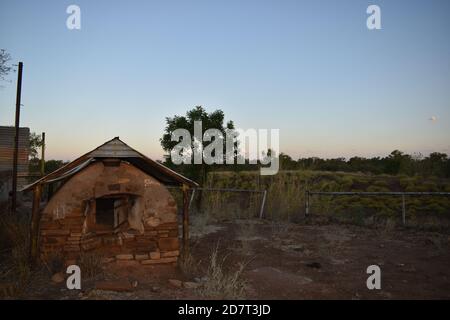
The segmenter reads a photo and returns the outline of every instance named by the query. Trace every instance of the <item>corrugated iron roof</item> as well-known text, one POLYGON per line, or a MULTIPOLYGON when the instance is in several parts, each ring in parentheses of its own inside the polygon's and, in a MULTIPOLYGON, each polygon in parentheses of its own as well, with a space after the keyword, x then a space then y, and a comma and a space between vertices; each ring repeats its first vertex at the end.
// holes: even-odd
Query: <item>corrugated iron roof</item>
POLYGON ((50 183, 67 178, 72 175, 80 171, 90 163, 96 159, 103 158, 119 158, 125 160, 150 175, 154 177, 161 182, 168 185, 177 185, 186 184, 190 186, 198 186, 197 183, 170 169, 162 164, 151 159, 129 146, 117 137, 105 143, 64 166, 45 176, 31 184, 24 187, 21 191, 26 191, 38 184, 43 184, 50 183))

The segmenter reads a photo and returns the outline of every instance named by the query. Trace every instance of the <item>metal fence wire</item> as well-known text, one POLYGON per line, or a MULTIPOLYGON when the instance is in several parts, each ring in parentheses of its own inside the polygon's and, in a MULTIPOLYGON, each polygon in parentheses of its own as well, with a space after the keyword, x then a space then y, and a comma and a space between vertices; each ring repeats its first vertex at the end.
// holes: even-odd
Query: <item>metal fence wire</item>
MULTIPOLYGON (((229 220, 230 219, 241 219, 264 218, 265 214, 265 207, 267 194, 267 190, 240 189, 226 188, 205 188, 199 187, 191 190, 189 202, 189 211, 191 216, 201 215, 205 215, 212 218, 229 220)), ((178 204, 181 203, 181 193, 178 188, 172 188, 172 193, 178 204)))
POLYGON ((326 196, 337 197, 341 196, 354 197, 401 197, 401 216, 402 224, 406 226, 407 210, 407 198, 414 197, 450 197, 450 192, 317 192, 306 190, 305 193, 305 217, 311 216, 311 204, 312 196, 326 196))

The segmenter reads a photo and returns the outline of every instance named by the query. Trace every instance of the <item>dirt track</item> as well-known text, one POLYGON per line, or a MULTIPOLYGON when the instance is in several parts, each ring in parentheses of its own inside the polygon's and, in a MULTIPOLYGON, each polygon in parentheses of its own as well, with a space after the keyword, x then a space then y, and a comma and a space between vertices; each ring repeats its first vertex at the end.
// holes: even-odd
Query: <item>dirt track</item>
MULTIPOLYGON (((201 262, 202 270, 206 268, 212 250, 218 242, 221 256, 228 254, 225 266, 232 269, 240 262, 248 262, 244 275, 247 285, 245 298, 252 299, 450 299, 450 262, 449 237, 445 235, 404 230, 375 230, 353 226, 337 225, 274 225, 268 222, 250 221, 231 223, 203 227, 195 233, 192 242, 192 253, 196 260, 201 262), (381 268, 381 290, 368 290, 366 286, 366 267, 376 264, 381 268)), ((193 280, 184 277, 178 269, 172 266, 150 267, 120 267, 110 264, 105 267, 107 279, 137 280, 140 284, 130 292, 115 292, 92 290, 96 280, 84 281, 82 292, 70 292, 64 288, 64 284, 53 284, 45 276, 35 280, 25 298, 84 299, 195 299, 203 298, 195 289, 177 288, 170 284, 168 279, 193 280)))

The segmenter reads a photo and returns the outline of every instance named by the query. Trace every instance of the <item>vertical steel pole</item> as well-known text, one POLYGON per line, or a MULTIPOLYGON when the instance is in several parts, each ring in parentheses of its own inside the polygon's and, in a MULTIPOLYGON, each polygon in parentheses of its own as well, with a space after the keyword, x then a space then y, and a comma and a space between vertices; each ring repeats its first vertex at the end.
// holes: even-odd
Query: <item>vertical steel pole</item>
POLYGON ((17 201, 17 188, 18 154, 19 143, 20 121, 20 115, 21 97, 22 81, 23 63, 19 61, 18 68, 18 75, 17 90, 16 101, 15 124, 15 131, 14 146, 13 167, 12 194, 11 211, 14 212, 16 211, 17 201))
POLYGON ((43 176, 45 175, 45 132, 42 132, 42 138, 41 155, 40 171, 42 177, 43 176))

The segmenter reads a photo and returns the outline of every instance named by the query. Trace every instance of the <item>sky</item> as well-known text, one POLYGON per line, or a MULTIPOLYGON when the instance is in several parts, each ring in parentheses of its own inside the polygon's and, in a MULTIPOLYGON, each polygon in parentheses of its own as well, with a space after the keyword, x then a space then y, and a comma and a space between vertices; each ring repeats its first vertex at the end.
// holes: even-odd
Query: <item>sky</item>
MULTIPOLYGON (((280 129, 280 150, 294 158, 316 156, 329 158, 359 156, 384 156, 397 149, 410 153, 450 152, 450 0, 370 0, 298 0, 268 1, 264 0, 104 1, 61 0, 49 1, 0 0, 0 48, 7 49, 15 62, 24 62, 21 124, 38 133, 45 131, 47 141, 46 158, 71 160, 116 136, 153 159, 161 159, 164 153, 159 143, 165 126, 165 118, 183 114, 198 104, 210 112, 220 108, 238 128, 280 129), (67 7, 73 3, 81 8, 81 30, 70 30, 66 27, 67 7), (371 3, 381 7, 381 30, 368 30, 366 9, 371 3)), ((13 125, 14 117, 17 73, 11 73, 0 89, 0 125, 13 125)))

